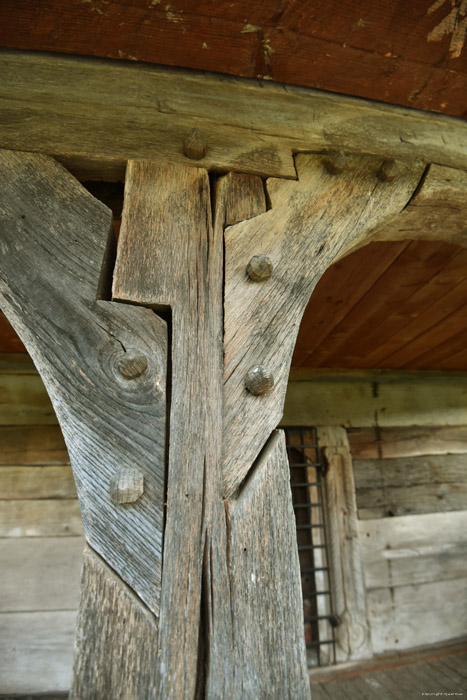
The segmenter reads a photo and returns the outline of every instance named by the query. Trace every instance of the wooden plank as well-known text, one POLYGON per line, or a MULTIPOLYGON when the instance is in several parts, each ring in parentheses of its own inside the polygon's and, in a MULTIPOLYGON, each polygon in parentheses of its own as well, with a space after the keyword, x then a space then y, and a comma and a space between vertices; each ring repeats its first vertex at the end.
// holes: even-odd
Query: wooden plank
POLYGON ((2 123, 0 145, 5 148, 45 152, 59 157, 87 178, 122 179, 127 159, 137 157, 184 164, 183 143, 194 127, 206 138, 207 152, 202 166, 223 171, 236 170, 277 177, 296 177, 291 152, 342 148, 347 151, 368 153, 380 157, 417 159, 465 169, 467 165, 465 142, 466 125, 461 121, 438 115, 389 107, 340 96, 327 95, 302 89, 185 72, 175 72, 163 68, 71 57, 53 56, 5 50, 1 53, 2 91, 2 123), (113 88, 117 83, 119 87, 118 95, 113 88))
POLYGON ((233 630, 236 641, 234 662, 236 667, 232 696, 253 700, 270 695, 272 687, 277 697, 310 698, 306 664, 299 562, 296 541, 295 521, 291 498, 289 469, 283 432, 276 432, 271 438, 237 500, 228 502, 229 540, 229 572, 231 583, 231 602, 234 625, 233 630), (252 618, 256 629, 252 635, 252 618))
POLYGON ((157 644, 158 620, 108 566, 88 547, 84 555, 82 586, 83 590, 77 623, 76 649, 72 689, 69 697, 74 700, 89 700, 93 698, 114 698, 118 700, 155 696, 157 681, 157 657, 159 652, 157 644))
POLYGON ((74 499, 59 500, 55 499, 29 500, 0 500, 0 537, 33 537, 74 536, 83 534, 83 523, 78 501, 74 499))
POLYGON ((424 484, 462 483, 463 481, 467 482, 467 455, 439 455, 433 456, 425 455, 421 456, 381 460, 353 460, 354 470, 357 492, 363 489, 392 487, 407 488, 424 484))
POLYGON ((429 428, 409 427, 385 428, 354 428, 348 431, 348 437, 353 460, 391 459, 413 457, 425 455, 467 454, 467 426, 444 427, 433 426, 429 428))
POLYGON ((26 352, 24 346, 3 313, 0 310, 0 348, 2 349, 2 353, 18 353, 25 354, 26 352))
POLYGON ((1 466, 0 471, 0 500, 23 499, 76 499, 77 495, 71 467, 57 466, 36 466, 32 467, 16 466, 1 466))
POLYGON ((7 694, 45 693, 57 691, 68 691, 70 687, 73 658, 76 611, 49 611, 45 612, 0 613, 0 692, 7 694))
POLYGON ((80 586, 80 574, 82 563, 82 557, 85 541, 82 536, 74 537, 8 538, 0 539, 0 567, 2 571, 0 582, 0 612, 63 610, 76 610, 78 606, 80 586))
POLYGON ((224 466, 225 494, 232 493, 241 482, 265 441, 281 417, 291 357, 302 315, 318 279, 330 264, 359 241, 369 240, 371 230, 381 219, 390 218, 405 205, 421 175, 419 164, 407 169, 396 182, 375 185, 375 175, 368 160, 363 158, 351 158, 344 172, 338 176, 330 174, 324 166, 322 159, 315 156, 301 155, 295 159, 300 182, 271 181, 266 184, 273 208, 264 214, 231 227, 226 232, 225 329, 224 345, 225 349, 225 420, 229 428, 224 447, 224 466), (260 398, 245 390, 245 378, 251 367, 266 366, 274 377, 274 387, 260 398), (274 267, 272 278, 261 284, 249 281, 245 272, 249 259, 258 254, 269 256, 274 267), (291 279, 294 283, 292 294, 284 295, 284 289, 290 289, 291 279), (345 213, 342 208, 343 200, 346 204, 345 213))
MULTIPOLYGON (((165 493, 165 435, 167 343, 166 323, 150 310, 115 304, 102 298, 109 294, 107 278, 113 240, 110 211, 87 192, 62 166, 44 156, 2 151, 0 155, 0 216, 2 224, 2 273, 0 288, 2 308, 20 335, 45 382, 63 431, 73 467, 87 539, 156 612, 159 608, 162 556, 162 535, 165 493), (119 471, 136 467, 144 478, 144 492, 135 504, 116 504, 109 496, 110 482, 119 471), (129 377, 124 365, 134 356, 146 358, 147 368, 138 376, 129 377)), ((7 531, 40 534, 63 534, 64 510, 72 503, 43 501, 36 505, 40 512, 34 523, 31 502, 17 509, 12 501, 2 503, 2 509, 8 513, 7 531), (57 508, 62 508, 63 515, 57 519, 57 508)), ((78 513, 72 527, 78 529, 78 513)))
POLYGON ((318 431, 319 446, 323 450, 327 465, 325 481, 325 501, 326 523, 329 542, 331 576, 334 612, 341 621, 336 630, 336 655, 338 661, 370 657, 371 653, 366 605, 366 595, 358 536, 357 506, 351 458, 346 433, 343 428, 328 428, 318 431))
POLYGON ((344 375, 342 381, 324 375, 321 380, 318 375, 314 381, 292 381, 288 383, 282 425, 310 426, 340 425, 351 428, 419 426, 429 427, 466 426, 467 384, 465 375, 457 374, 455 382, 442 381, 442 376, 449 377, 446 373, 440 377, 425 374, 426 379, 408 374, 405 380, 403 374, 395 375, 396 381, 381 381, 377 374, 374 382, 366 374, 353 381, 344 375))
POLYGON ((1 374, 0 379, 0 425, 52 425, 57 424, 57 418, 42 380, 39 375, 13 375, 1 374))
POLYGON ((30 356, 25 352, 2 352, 0 354, 0 374, 37 374, 37 370, 30 356))
POLYGON ((431 644, 461 636, 465 633, 465 621, 467 613, 467 602, 465 596, 466 578, 417 585, 368 591, 368 607, 372 641, 374 653, 383 653, 387 651, 431 644))
MULTIPOLYGON (((203 558, 215 557, 211 564, 216 574, 216 627, 212 632, 222 637, 230 618, 225 560, 225 515, 217 484, 218 480, 222 418, 222 243, 222 228, 213 230, 211 224, 211 207, 208 173, 202 169, 167 165, 159 166, 146 162, 130 162, 125 185, 125 202, 113 286, 113 298, 160 307, 170 307, 172 316, 172 383, 168 467, 167 517, 165 534, 161 624, 159 637, 160 665, 159 694, 167 699, 194 696, 198 673, 202 673, 199 645, 203 558), (224 565, 216 571, 216 548, 224 550, 224 565)), ((218 654, 223 653, 223 669, 216 663, 220 675, 228 679, 232 672, 228 647, 224 645, 217 651, 211 643, 210 665, 214 666, 218 654)))
POLYGON ((69 458, 65 443, 59 426, 37 426, 33 425, 19 426, 0 426, 0 465, 69 465, 69 458))
POLYGON ((409 244, 408 241, 370 243, 362 249, 348 255, 328 268, 318 283, 305 310, 291 363, 294 368, 313 364, 313 353, 327 338, 333 329, 368 291, 393 262, 397 260, 409 244))
POLYGON ((357 6, 351 1, 325 3, 313 8, 262 1, 253 6, 244 0, 234 3, 223 1, 214 3, 185 0, 169 7, 141 0, 124 7, 114 0, 89 7, 80 2, 69 2, 64 16, 59 0, 52 0, 45 6, 37 0, 3 0, 1 19, 6 28, 0 35, 2 45, 17 48, 72 53, 187 67, 254 77, 261 77, 395 103, 464 116, 465 64, 461 55, 464 44, 461 21, 456 6, 415 1, 402 10, 395 0, 375 5, 366 0, 357 6))
POLYGON ((408 515, 455 511, 462 510, 465 506, 467 495, 467 484, 465 480, 461 482, 417 485, 405 487, 392 487, 357 489, 358 517, 363 520, 408 515))

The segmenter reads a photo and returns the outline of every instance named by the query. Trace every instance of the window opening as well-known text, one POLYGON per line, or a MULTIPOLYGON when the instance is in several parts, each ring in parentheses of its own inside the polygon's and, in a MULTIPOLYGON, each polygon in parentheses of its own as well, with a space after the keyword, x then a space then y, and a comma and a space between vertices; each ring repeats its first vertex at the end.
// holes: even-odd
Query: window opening
POLYGON ((336 617, 333 612, 332 591, 327 538, 325 508, 325 488, 324 479, 326 467, 320 456, 316 428, 301 428, 289 427, 284 429, 289 461, 293 505, 295 514, 304 608, 304 627, 308 666, 324 666, 336 663, 335 637, 336 617))

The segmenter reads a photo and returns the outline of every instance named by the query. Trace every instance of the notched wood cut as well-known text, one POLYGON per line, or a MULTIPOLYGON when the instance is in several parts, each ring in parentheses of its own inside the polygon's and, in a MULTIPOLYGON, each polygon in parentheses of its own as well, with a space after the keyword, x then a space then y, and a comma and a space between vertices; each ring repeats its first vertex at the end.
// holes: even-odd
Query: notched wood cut
POLYGON ((236 500, 228 501, 228 561, 234 645, 234 673, 231 697, 253 700, 258 698, 273 697, 307 700, 311 697, 306 665, 305 642, 303 631, 303 606, 294 514, 292 504, 289 469, 283 431, 275 431, 236 500))
POLYGON ((64 435, 72 463, 86 536, 92 545, 155 613, 159 610, 161 580, 165 459, 165 437, 167 342, 166 324, 151 311, 96 299, 111 222, 111 212, 93 197, 61 166, 48 157, 23 153, 0 151, 1 300, 2 307, 31 354, 48 390, 64 435), (132 505, 113 504, 109 492, 110 482, 117 470, 137 467, 144 476, 144 494, 132 505), (127 354, 147 356, 148 367, 139 377, 130 379, 119 371, 121 360, 127 354))
POLYGON ((272 206, 271 210, 227 229, 225 233, 225 314, 224 418, 226 428, 223 452, 224 495, 234 492, 281 417, 291 358, 302 315, 314 287, 325 270, 338 258, 346 254, 351 248, 371 240, 372 231, 398 215, 410 199, 424 170, 423 163, 401 164, 399 176, 392 182, 382 182, 376 177, 381 161, 366 157, 348 157, 344 173, 332 176, 323 165, 321 156, 301 154, 295 157, 299 181, 267 180, 267 187, 272 206), (245 390, 244 379, 251 366, 263 365, 272 372, 276 383, 270 392, 258 397, 250 394, 245 390), (270 280, 261 285, 246 282, 245 269, 252 255, 265 255, 270 258, 274 271, 270 280))

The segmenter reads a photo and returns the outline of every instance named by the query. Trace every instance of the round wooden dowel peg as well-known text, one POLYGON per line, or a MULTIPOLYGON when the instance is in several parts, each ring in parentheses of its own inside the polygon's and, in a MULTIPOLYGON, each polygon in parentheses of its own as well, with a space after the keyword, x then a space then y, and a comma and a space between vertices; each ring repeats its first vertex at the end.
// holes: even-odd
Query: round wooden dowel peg
POLYGON ((204 139, 201 133, 198 129, 193 129, 187 138, 184 143, 183 149, 185 156, 191 159, 196 160, 200 160, 204 158, 206 154, 206 144, 204 139))
POLYGON ((120 504, 126 504, 136 502, 144 492, 144 475, 139 469, 133 468, 125 468, 118 471, 112 478, 110 482, 110 497, 113 502, 120 504))
POLYGON ((121 376, 128 380, 135 379, 142 375, 146 370, 148 365, 147 356, 140 354, 135 354, 128 352, 117 359, 117 369, 121 376))
POLYGON ((248 372, 245 379, 245 385, 249 392, 255 395, 261 395, 266 393, 271 390, 274 385, 274 378, 272 373, 266 366, 258 365, 252 367, 248 372))
POLYGON ((397 177, 399 173, 399 169, 396 162, 393 160, 388 161, 384 161, 377 172, 377 176, 380 181, 385 182, 391 182, 397 177))
POLYGON ((246 270, 249 277, 252 281, 259 282, 264 281, 270 278, 272 273, 273 267, 272 262, 269 257, 262 255, 256 255, 252 257, 247 265, 246 270))
POLYGON ((323 161, 324 166, 329 173, 335 175, 341 174, 344 170, 346 166, 346 158, 345 154, 341 151, 332 151, 327 154, 323 161))

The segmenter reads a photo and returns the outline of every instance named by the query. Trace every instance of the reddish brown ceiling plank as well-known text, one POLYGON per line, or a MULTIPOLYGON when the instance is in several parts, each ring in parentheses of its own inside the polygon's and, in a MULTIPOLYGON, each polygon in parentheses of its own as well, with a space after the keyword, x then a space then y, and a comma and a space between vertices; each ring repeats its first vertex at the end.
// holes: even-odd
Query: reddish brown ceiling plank
POLYGON ((263 76, 279 81, 338 92, 461 116, 467 114, 467 49, 460 51, 459 23, 453 22, 453 31, 444 35, 435 29, 452 10, 450 0, 429 14, 430 1, 418 0, 407 4, 397 0, 380 3, 342 1, 305 3, 260 0, 252 5, 246 2, 175 0, 171 2, 148 0, 125 2, 121 0, 48 0, 4 0, 0 5, 0 44, 11 48, 42 50, 145 61, 151 63, 222 72, 249 77, 263 76), (435 32, 440 41, 427 41, 435 32))
MULTIPOLYGON (((410 328, 416 324, 419 317, 426 313, 430 313, 434 305, 455 288, 467 277, 467 250, 459 248, 453 245, 440 243, 440 250, 444 250, 446 254, 446 265, 426 283, 421 286, 410 296, 397 306, 394 312, 375 319, 373 329, 365 338, 365 351, 363 359, 368 367, 378 366, 389 355, 400 347, 403 332, 410 333, 410 328)), ((459 304, 455 301, 454 309, 459 304)))
POLYGON ((183 14, 167 3, 150 9, 101 0, 63 2, 59 0, 54 0, 44 3, 40 0, 4 0, 0 5, 0 45, 13 48, 42 50, 140 61, 244 75, 254 74, 259 43, 257 33, 241 33, 245 25, 230 22, 223 19, 183 14))
POLYGON ((0 353, 25 353, 26 349, 1 310, 0 312, 0 353))
POLYGON ((438 369, 446 370, 451 371, 464 371, 467 367, 467 338, 464 334, 462 341, 463 346, 459 352, 451 351, 449 357, 444 358, 442 362, 439 363, 438 369))
POLYGON ((335 325, 339 323, 410 243, 406 241, 368 244, 362 251, 357 251, 344 258, 328 269, 316 288, 305 311, 301 324, 292 362, 293 368, 308 364, 307 360, 332 331, 335 325))
POLYGON ((436 345, 436 335, 443 333, 443 326, 449 318, 449 326, 454 328, 454 332, 461 330, 467 323, 467 303, 467 280, 463 279, 460 283, 436 302, 422 314, 420 314, 414 322, 400 331, 398 335, 398 349, 385 357, 379 363, 375 363, 376 368, 401 368, 422 355, 427 349, 436 345))
POLYGON ((445 265, 446 255, 437 242, 412 241, 395 263, 391 265, 339 324, 334 329, 322 346, 318 347, 310 361, 316 367, 352 367, 361 366, 362 359, 368 349, 366 339, 375 324, 392 312, 445 265))
POLYGON ((430 369, 446 369, 451 368, 451 357, 456 354, 465 350, 467 342, 467 314, 455 313, 444 323, 433 329, 432 333, 427 333, 425 338, 427 350, 422 354, 404 365, 402 369, 413 369, 417 370, 430 369))

